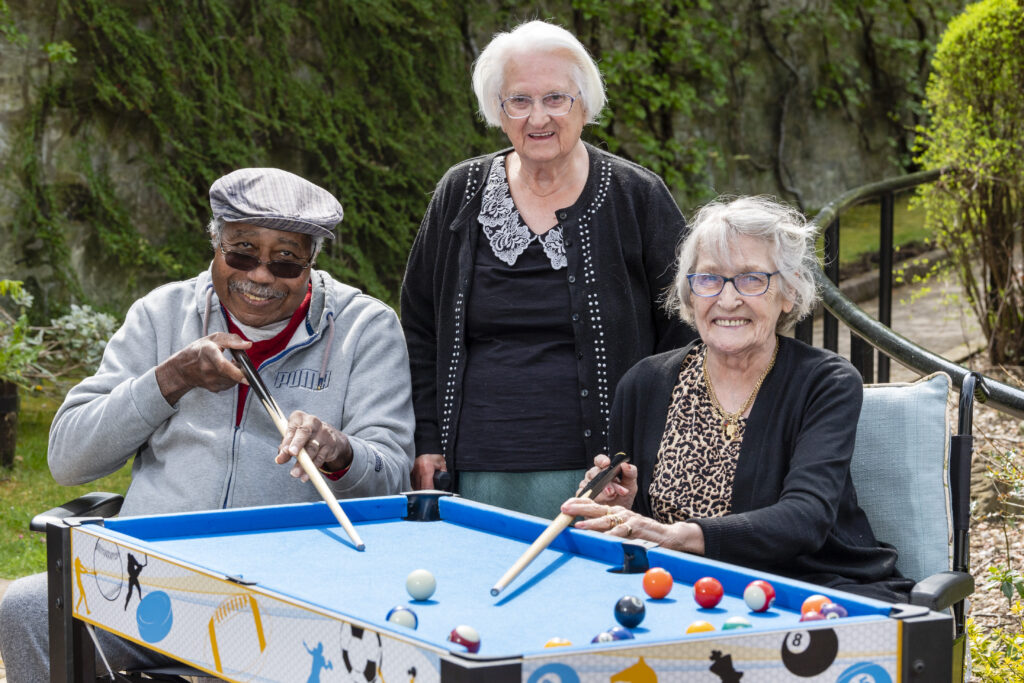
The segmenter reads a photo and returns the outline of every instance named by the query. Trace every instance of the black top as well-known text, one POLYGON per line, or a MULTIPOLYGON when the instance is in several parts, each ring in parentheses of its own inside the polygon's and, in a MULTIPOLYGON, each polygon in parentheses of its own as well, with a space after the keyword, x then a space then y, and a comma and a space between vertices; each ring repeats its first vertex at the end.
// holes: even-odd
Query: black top
POLYGON ((459 470, 515 472, 583 468, 586 464, 586 452, 583 444, 577 372, 569 296, 564 270, 555 270, 539 241, 534 239, 510 266, 497 258, 487 240, 480 239, 477 246, 472 291, 467 307, 465 381, 454 457, 459 470))
MULTIPOLYGON (((669 192, 657 174, 587 144, 590 163, 589 176, 581 196, 573 206, 556 211, 556 219, 563 230, 567 267, 558 270, 568 290, 579 388, 575 400, 582 417, 582 435, 588 463, 596 454, 608 452, 607 421, 615 386, 628 368, 644 356, 680 346, 696 337, 692 329, 666 314, 658 302, 673 279, 675 248, 685 232, 685 221, 669 192)), ((450 169, 437 186, 412 248, 401 293, 401 318, 409 350, 416 421, 416 453, 444 453, 451 471, 459 468, 454 461, 454 439, 462 408, 466 364, 465 307, 472 293, 477 245, 482 233, 478 220, 484 189, 494 154, 465 161, 450 169)), ((507 155, 510 149, 495 154, 507 155)))
MULTIPOLYGON (((858 505, 849 467, 852 456, 863 391, 860 375, 848 362, 834 354, 782 336, 775 365, 765 379, 748 417, 733 484, 730 513, 720 517, 690 520, 703 529, 706 557, 894 602, 905 601, 914 582, 900 576, 895 568, 897 551, 875 539, 867 518, 858 505)), ((687 348, 646 358, 628 371, 617 388, 610 426, 612 448, 628 452, 639 471, 639 490, 633 508, 642 514, 651 515, 648 494, 672 394, 687 348)))

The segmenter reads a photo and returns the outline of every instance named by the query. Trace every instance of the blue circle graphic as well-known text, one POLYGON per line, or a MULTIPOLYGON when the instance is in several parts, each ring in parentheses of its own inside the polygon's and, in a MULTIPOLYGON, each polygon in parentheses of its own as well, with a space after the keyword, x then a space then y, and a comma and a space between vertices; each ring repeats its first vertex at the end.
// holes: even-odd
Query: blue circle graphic
POLYGON ((139 602, 136 613, 136 618, 140 636, 147 642, 152 643, 158 642, 166 636, 171 628, 173 620, 171 601, 168 595, 162 591, 155 591, 150 593, 139 602))
POLYGON ((877 664, 869 662, 861 662, 851 666, 841 673, 836 683, 892 683, 892 679, 883 667, 877 664))
POLYGON ((579 675, 570 666, 560 663, 549 663, 540 667, 532 673, 527 682, 528 683, 580 683, 579 675))

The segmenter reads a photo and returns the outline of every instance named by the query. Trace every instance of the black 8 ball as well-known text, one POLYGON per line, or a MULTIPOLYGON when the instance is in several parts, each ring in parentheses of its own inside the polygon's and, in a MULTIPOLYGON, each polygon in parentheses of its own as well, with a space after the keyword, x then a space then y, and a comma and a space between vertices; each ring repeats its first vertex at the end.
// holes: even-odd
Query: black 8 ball
POLYGON ((636 596, 628 595, 619 599, 615 606, 615 619, 623 626, 629 628, 634 628, 640 624, 644 618, 645 614, 645 606, 643 600, 636 596))

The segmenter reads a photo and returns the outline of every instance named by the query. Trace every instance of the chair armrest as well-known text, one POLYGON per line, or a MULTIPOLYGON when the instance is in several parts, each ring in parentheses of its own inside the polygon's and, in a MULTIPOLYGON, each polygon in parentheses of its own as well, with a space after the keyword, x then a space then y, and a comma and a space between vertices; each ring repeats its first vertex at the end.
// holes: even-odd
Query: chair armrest
POLYGON ((48 523, 59 523, 63 520, 70 517, 111 517, 119 513, 124 497, 120 494, 105 492, 91 492, 67 502, 60 506, 34 516, 29 525, 31 531, 44 532, 48 523))
POLYGON ((915 605, 923 606, 936 611, 944 610, 965 599, 973 593, 975 585, 973 576, 967 572, 947 571, 932 575, 918 582, 912 589, 909 602, 915 605))

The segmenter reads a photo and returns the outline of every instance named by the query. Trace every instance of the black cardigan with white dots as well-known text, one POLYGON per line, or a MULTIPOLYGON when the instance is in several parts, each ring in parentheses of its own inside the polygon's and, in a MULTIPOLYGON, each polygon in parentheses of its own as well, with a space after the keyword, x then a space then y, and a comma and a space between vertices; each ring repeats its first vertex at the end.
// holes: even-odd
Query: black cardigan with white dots
MULTIPOLYGON (((629 367, 645 356, 684 345, 696 337, 692 328, 666 314, 658 303, 674 277, 675 250, 685 231, 685 221, 663 181, 651 171, 587 144, 590 166, 586 187, 574 205, 555 212, 563 231, 568 267, 564 270, 571 301, 585 445, 589 463, 596 454, 608 452, 607 421, 616 384, 629 367)), ((416 454, 443 453, 453 471, 454 429, 458 422, 465 354, 465 312, 473 278, 474 256, 481 229, 477 219, 489 169, 496 154, 509 154, 509 149, 463 162, 449 169, 436 188, 411 250, 401 294, 401 318, 409 349, 416 420, 416 454)))

